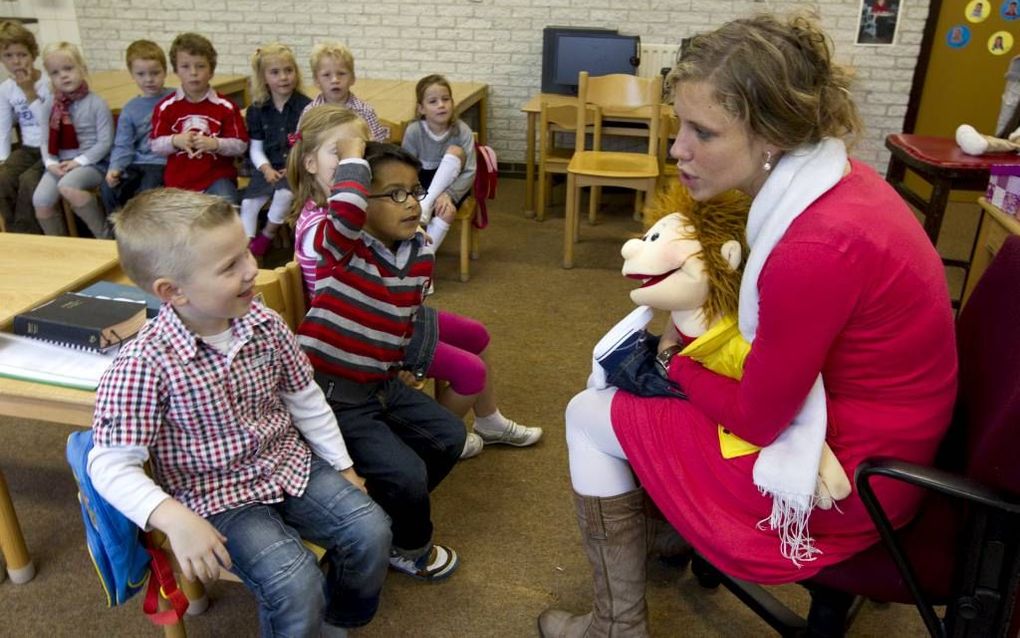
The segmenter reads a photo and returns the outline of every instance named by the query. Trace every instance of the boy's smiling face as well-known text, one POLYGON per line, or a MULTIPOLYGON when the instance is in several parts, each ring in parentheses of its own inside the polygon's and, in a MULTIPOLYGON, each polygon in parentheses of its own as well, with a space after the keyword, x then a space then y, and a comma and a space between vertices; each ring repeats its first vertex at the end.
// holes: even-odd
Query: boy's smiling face
POLYGON ((198 335, 215 335, 229 328, 230 320, 244 315, 249 311, 254 294, 254 283, 258 271, 256 263, 248 248, 248 238, 238 217, 228 222, 196 232, 190 243, 191 255, 187 275, 177 280, 160 279, 153 285, 159 295, 161 281, 168 283, 169 300, 185 325, 198 335))
POLYGON ((390 160, 375 166, 371 188, 372 196, 368 201, 367 216, 363 230, 382 242, 391 247, 400 241, 412 238, 418 230, 421 212, 420 202, 411 193, 420 188, 417 170, 412 166, 396 160, 390 160), (409 194, 404 202, 398 203, 388 196, 382 197, 402 188, 409 194))

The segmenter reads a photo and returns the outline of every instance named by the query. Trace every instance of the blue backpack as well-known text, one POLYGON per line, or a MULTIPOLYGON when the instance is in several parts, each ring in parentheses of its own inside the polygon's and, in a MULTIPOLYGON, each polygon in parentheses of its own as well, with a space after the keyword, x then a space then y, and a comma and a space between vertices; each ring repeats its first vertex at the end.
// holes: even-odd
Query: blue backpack
POLYGON ((123 604, 144 587, 151 569, 154 577, 150 579, 143 610, 155 624, 175 624, 188 607, 188 600, 177 587, 169 561, 163 550, 150 544, 147 536, 130 520, 106 501, 96 490, 87 472, 88 454, 94 445, 92 429, 72 432, 67 441, 66 456, 78 486, 78 497, 82 513, 88 550, 107 598, 108 607, 123 604), (173 607, 165 612, 157 612, 159 588, 173 607))

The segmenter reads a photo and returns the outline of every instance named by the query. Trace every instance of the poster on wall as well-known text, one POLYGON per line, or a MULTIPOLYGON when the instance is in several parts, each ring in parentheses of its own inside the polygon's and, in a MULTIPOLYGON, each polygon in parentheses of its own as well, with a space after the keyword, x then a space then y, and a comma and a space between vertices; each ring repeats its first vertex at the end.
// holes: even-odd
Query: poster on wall
POLYGON ((902 0, 861 0, 861 8, 856 43, 858 45, 890 45, 894 43, 900 15, 902 0))

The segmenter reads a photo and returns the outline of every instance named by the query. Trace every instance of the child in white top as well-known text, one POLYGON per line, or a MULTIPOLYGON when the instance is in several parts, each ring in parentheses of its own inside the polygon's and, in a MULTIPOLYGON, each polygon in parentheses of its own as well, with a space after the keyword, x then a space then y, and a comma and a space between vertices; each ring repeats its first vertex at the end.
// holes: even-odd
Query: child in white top
POLYGON ((433 74, 423 78, 416 84, 416 101, 419 120, 408 126, 404 133, 402 146, 418 158, 422 165, 420 176, 422 183, 428 190, 428 195, 422 202, 423 220, 428 220, 433 210, 438 214, 445 214, 457 208, 470 192, 473 184, 476 167, 474 144, 474 134, 468 126, 456 117, 451 85, 445 77, 433 74))
POLYGON ((32 206, 31 197, 44 171, 39 147, 41 134, 40 126, 43 103, 49 96, 49 80, 33 65, 39 52, 34 35, 19 22, 0 22, 0 60, 10 77, 0 84, 0 215, 7 232, 41 233, 32 206), (19 128, 21 145, 12 152, 12 133, 16 122, 19 128))

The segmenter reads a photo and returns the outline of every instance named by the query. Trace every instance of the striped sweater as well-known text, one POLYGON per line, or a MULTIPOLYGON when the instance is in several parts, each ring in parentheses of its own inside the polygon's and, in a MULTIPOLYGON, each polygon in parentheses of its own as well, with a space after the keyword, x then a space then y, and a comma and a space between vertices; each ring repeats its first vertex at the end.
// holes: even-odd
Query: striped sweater
POLYGON ((298 330, 298 341, 317 371, 361 383, 379 382, 393 376, 404 358, 404 350, 412 332, 412 318, 422 302, 424 289, 432 275, 434 260, 433 248, 424 245, 422 233, 398 244, 395 251, 361 230, 365 222, 370 169, 364 159, 343 160, 337 168, 327 217, 316 232, 315 247, 320 259, 316 267, 316 283, 310 309, 298 330))

